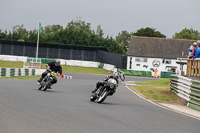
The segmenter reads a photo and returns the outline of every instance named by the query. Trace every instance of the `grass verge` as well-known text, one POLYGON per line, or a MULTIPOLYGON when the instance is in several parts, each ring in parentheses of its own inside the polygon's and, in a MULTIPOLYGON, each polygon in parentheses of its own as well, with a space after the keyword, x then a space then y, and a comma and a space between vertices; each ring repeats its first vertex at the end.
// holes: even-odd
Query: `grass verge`
POLYGON ((134 84, 138 85, 142 85, 140 86, 128 86, 132 89, 139 94, 147 99, 148 99, 155 102, 169 103, 185 105, 185 101, 184 101, 175 94, 170 91, 170 79, 159 79, 161 80, 146 81, 134 82, 134 84), (153 86, 143 86, 145 85, 155 85, 153 86))
POLYGON ((0 61, 0 67, 3 68, 7 67, 8 68, 23 68, 23 62, 19 62, 5 61, 0 61))
POLYGON ((107 75, 111 74, 110 71, 102 69, 103 68, 94 68, 90 67, 92 68, 87 67, 73 66, 62 66, 63 72, 70 73, 81 73, 96 74, 103 74, 107 75))

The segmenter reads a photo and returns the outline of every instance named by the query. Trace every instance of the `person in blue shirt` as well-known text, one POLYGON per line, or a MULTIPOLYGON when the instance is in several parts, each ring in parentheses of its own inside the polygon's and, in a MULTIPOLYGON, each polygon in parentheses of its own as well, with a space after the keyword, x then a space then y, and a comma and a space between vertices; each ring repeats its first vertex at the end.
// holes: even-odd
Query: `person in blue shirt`
POLYGON ((198 46, 197 48, 197 43, 194 43, 193 45, 195 49, 195 56, 192 57, 194 58, 200 58, 200 48, 198 46))

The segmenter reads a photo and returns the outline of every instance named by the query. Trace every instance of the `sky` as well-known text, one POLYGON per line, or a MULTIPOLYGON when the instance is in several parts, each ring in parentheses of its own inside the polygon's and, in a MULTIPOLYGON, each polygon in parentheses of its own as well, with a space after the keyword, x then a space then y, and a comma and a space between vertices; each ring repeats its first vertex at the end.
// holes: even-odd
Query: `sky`
POLYGON ((96 30, 97 26, 100 25, 104 32, 104 36, 111 36, 116 37, 118 33, 124 30, 131 32, 135 32, 140 29, 148 27, 153 28, 170 38, 176 33, 179 32, 185 28, 197 30, 200 32, 200 0, 0 0, 0 29, 5 30, 11 30, 16 25, 22 25, 28 30, 38 29, 38 22, 41 22, 42 26, 53 25, 57 24, 61 25, 65 28, 70 21, 80 18, 84 21, 91 24, 92 29, 96 30))

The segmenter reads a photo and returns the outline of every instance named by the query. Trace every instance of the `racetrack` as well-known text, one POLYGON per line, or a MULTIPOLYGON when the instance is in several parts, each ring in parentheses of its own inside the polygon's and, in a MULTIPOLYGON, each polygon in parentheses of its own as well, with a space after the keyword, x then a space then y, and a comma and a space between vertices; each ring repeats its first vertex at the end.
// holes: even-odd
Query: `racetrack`
MULTIPOLYGON (((113 96, 109 97, 101 104, 90 102, 91 89, 94 89, 96 82, 101 80, 106 77, 102 75, 72 74, 73 78, 72 80, 62 79, 58 79, 58 83, 52 87, 54 89, 45 92, 37 90, 37 85, 36 80, 20 80, 0 79, 0 133, 95 133, 169 133, 199 133, 200 129, 200 121, 190 117, 171 111, 156 106, 140 98, 130 91, 121 83, 116 92, 113 96)), ((148 80, 152 80, 151 78, 133 77, 128 77, 127 80, 135 81, 148 80)))

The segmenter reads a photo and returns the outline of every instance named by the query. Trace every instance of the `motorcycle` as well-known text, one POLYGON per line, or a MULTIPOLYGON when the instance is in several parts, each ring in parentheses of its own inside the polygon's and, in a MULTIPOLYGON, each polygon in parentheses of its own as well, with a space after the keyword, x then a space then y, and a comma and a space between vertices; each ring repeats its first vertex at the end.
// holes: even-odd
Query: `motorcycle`
MULTIPOLYGON (((118 87, 117 82, 114 78, 109 78, 108 81, 103 85, 105 86, 101 86, 96 92, 92 93, 91 98, 90 96, 90 101, 94 102, 96 99, 98 103, 102 103, 107 97, 108 96, 110 96, 114 94, 117 87, 118 87)), ((117 72, 118 75, 123 82, 125 79, 124 73, 122 72, 117 72)))
POLYGON ((39 86, 38 90, 42 90, 45 91, 50 88, 52 80, 54 79, 52 78, 56 76, 56 73, 55 73, 50 70, 49 69, 47 74, 39 84, 39 86))

